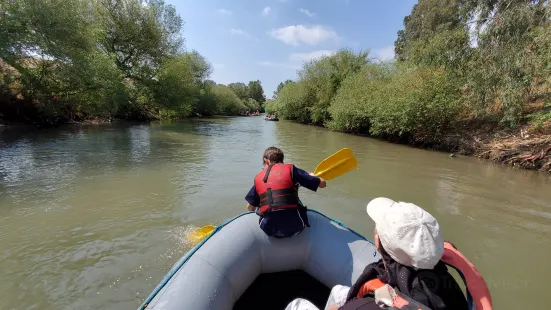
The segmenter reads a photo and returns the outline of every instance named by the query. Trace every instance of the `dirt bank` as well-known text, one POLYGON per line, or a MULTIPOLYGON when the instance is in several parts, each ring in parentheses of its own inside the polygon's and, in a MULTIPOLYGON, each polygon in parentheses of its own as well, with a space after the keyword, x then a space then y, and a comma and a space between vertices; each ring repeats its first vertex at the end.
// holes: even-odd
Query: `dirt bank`
POLYGON ((551 124, 542 130, 535 131, 531 126, 527 125, 515 130, 495 130, 496 126, 487 123, 478 125, 470 123, 460 124, 453 132, 446 134, 436 142, 428 143, 426 141, 431 139, 421 138, 410 140, 411 144, 416 146, 449 152, 455 154, 468 155, 490 160, 503 164, 525 169, 544 171, 551 174, 551 124))
POLYGON ((551 174, 551 135, 547 134, 533 135, 511 135, 506 137, 495 139, 484 145, 474 154, 480 158, 490 159, 497 162, 514 166, 526 169, 531 169, 543 171, 551 174))

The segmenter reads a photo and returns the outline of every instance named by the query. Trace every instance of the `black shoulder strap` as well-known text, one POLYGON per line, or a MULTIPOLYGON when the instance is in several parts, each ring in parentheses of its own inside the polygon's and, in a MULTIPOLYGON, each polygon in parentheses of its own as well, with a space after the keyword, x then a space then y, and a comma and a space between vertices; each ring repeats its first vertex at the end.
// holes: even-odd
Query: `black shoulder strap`
POLYGON ((274 165, 269 165, 266 171, 265 175, 263 179, 263 182, 266 183, 269 176, 269 174, 273 166, 274 165))

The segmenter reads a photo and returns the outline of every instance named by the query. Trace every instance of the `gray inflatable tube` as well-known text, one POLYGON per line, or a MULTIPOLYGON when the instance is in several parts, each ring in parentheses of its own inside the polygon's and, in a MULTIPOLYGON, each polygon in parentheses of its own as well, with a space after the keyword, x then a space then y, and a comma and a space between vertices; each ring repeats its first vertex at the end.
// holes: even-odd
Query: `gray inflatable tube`
POLYGON ((330 289, 337 284, 351 286, 368 264, 381 259, 370 241, 340 223, 316 211, 308 210, 310 226, 298 235, 291 238, 278 239, 269 237, 258 227, 258 215, 251 212, 240 215, 217 227, 213 234, 206 238, 176 263, 168 274, 141 306, 140 309, 157 309, 170 310, 183 309, 206 310, 212 309, 221 310, 231 309, 248 288, 260 275, 295 270, 301 270, 330 289))

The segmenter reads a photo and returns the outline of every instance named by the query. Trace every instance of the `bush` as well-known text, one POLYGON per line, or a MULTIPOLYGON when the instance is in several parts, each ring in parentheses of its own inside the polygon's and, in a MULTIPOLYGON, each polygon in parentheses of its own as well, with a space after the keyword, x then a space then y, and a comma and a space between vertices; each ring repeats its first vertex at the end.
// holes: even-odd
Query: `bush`
POLYGON ((453 125, 456 119, 461 95, 460 90, 454 82, 442 69, 418 68, 416 69, 402 69, 396 70, 388 81, 380 84, 382 87, 375 98, 373 110, 374 114, 370 121, 370 133, 374 135, 399 135, 409 134, 419 137, 434 139, 439 138, 446 129, 453 125))
POLYGON ((300 82, 296 83, 292 83, 287 85, 280 90, 278 97, 268 108, 269 113, 277 113, 279 117, 286 119, 295 120, 301 123, 309 123, 312 121, 310 111, 311 105, 315 100, 315 95, 311 88, 304 82, 300 82))
POLYGON ((367 65, 358 73, 348 78, 338 92, 329 109, 333 120, 328 124, 331 129, 360 133, 369 133, 376 136, 396 136, 411 135, 434 139, 439 137, 445 129, 453 125, 457 115, 460 92, 458 88, 443 70, 400 67, 388 64, 367 65))
MULTIPOLYGON (((301 105, 308 108, 309 115, 296 117, 305 120, 307 119, 314 124, 323 125, 331 119, 328 109, 332 100, 340 87, 342 82, 349 76, 354 74, 362 69, 368 62, 368 53, 362 52, 357 54, 347 49, 344 49, 331 56, 327 56, 307 62, 299 73, 299 84, 303 84, 300 89, 303 93, 304 100, 301 105)), ((280 91, 278 98, 282 95, 280 91)), ((290 85, 282 87, 284 89, 290 85)))
POLYGON ((386 64, 371 64, 366 66, 359 72, 350 76, 344 81, 335 98, 331 103, 329 111, 333 120, 328 123, 328 127, 335 130, 357 133, 368 133, 370 125, 370 120, 375 114, 374 110, 385 86, 383 85, 389 82, 394 66, 386 64))
POLYGON ((247 98, 249 99, 243 101, 243 102, 247 108, 247 111, 252 112, 260 111, 261 109, 261 107, 259 103, 255 100, 251 98, 247 98))
POLYGON ((216 85, 213 89, 215 99, 217 106, 217 113, 224 115, 235 115, 242 111, 246 111, 248 108, 238 97, 233 90, 231 90, 228 86, 222 85, 216 85))

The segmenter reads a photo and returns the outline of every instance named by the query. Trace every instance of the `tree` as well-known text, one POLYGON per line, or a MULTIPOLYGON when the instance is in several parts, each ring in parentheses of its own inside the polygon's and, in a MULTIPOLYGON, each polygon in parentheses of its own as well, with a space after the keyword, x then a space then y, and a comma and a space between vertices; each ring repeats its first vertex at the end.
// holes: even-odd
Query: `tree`
POLYGON ((227 86, 231 89, 232 89, 239 98, 244 101, 245 101, 252 97, 250 97, 250 93, 249 88, 246 84, 240 82, 238 83, 231 83, 227 86))
POLYGON ((195 107, 199 102, 202 84, 212 71, 210 65, 201 55, 194 51, 182 54, 165 60, 160 67, 157 80, 153 87, 155 95, 155 100, 162 108, 167 109, 163 112, 168 113, 165 117, 186 117, 190 115, 195 107))
POLYGON ((95 11, 86 2, 77 0, 59 1, 42 1, 22 0, 20 1, 3 1, 0 5, 0 58, 11 68, 5 72, 14 87, 6 87, 21 100, 33 103, 34 112, 28 111, 29 114, 40 115, 42 119, 33 119, 32 122, 48 125, 93 113, 106 112, 101 114, 112 113, 121 96, 122 81, 111 64, 110 57, 98 50, 96 44, 101 27, 94 21, 95 11), (90 15, 80 14, 90 9, 90 15))
POLYGON ((182 48, 183 40, 180 33, 182 21, 173 7, 159 0, 52 0, 46 1, 20 0, 16 1, 0 1, 0 95, 10 100, 0 102, 0 115, 4 115, 8 105, 24 102, 27 110, 17 114, 31 122, 54 124, 70 120, 96 117, 147 118, 161 118, 184 117, 190 115, 207 92, 202 91, 212 70, 211 65, 196 51, 184 52, 182 48), (33 115, 38 118, 30 119, 27 115, 33 115))
POLYGON ((405 29, 398 31, 398 36, 395 42, 395 50, 396 58, 400 61, 404 61, 409 60, 416 64, 420 64, 432 66, 445 66, 451 68, 459 68, 464 62, 464 57, 468 56, 469 46, 469 37, 467 29, 467 20, 464 15, 460 14, 459 0, 420 0, 413 8, 411 14, 404 18, 404 23, 405 29))
POLYGON ((239 98, 232 89, 227 86, 223 85, 218 85, 213 88, 214 97, 217 103, 217 109, 219 113, 226 115, 235 115, 240 112, 248 110, 248 108, 239 98))
POLYGON ((343 49, 338 52, 334 55, 328 56, 305 63, 304 68, 298 73, 299 77, 299 81, 306 83, 306 87, 310 89, 313 94, 315 99, 309 103, 310 107, 311 120, 315 124, 322 125, 331 118, 327 109, 338 90, 341 84, 348 76, 360 71, 363 66, 369 63, 367 52, 355 53, 349 50, 343 49))
POLYGON ((183 42, 180 32, 182 25, 182 20, 172 5, 167 5, 161 0, 140 1, 136 0, 98 0, 97 6, 100 13, 99 17, 106 31, 100 42, 101 48, 112 55, 118 68, 123 71, 126 77, 139 81, 146 82, 155 76, 157 70, 165 58, 176 55, 181 49, 183 42))
POLYGON ((273 99, 277 99, 278 95, 282 88, 290 83, 294 83, 294 81, 288 79, 284 82, 280 82, 280 84, 276 87, 278 88, 274 91, 273 98, 273 99))
POLYGON ((248 85, 249 93, 249 98, 253 99, 261 104, 263 104, 266 100, 262 86, 260 80, 255 80, 257 81, 250 81, 248 85))

